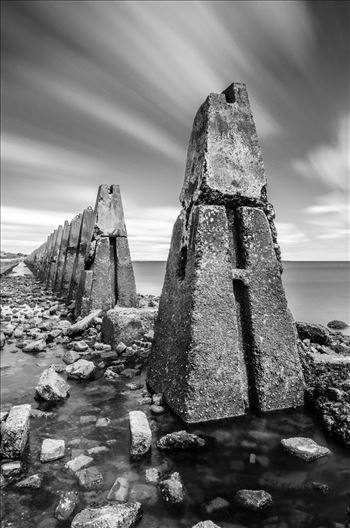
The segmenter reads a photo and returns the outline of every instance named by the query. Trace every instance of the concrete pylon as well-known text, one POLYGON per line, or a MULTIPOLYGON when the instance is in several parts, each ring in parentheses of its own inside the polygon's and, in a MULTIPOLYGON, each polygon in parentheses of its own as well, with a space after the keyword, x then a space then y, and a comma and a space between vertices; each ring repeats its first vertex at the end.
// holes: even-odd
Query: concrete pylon
POLYGON ((85 265, 85 258, 92 236, 95 220, 95 214, 93 209, 89 206, 83 213, 80 230, 78 246, 73 267, 70 285, 68 293, 68 301, 75 299, 79 285, 80 277, 85 265))
POLYGON ((79 214, 72 220, 70 225, 68 241, 66 251, 64 264, 62 274, 62 279, 59 291, 63 297, 67 298, 69 290, 72 274, 78 246, 80 229, 82 218, 82 214, 79 214))
POLYGON ((97 308, 102 308, 105 312, 117 304, 121 306, 132 307, 137 306, 137 298, 134 274, 129 249, 125 224, 124 215, 119 185, 103 185, 99 186, 95 208, 95 221, 92 235, 85 261, 85 268, 81 275, 77 296, 75 315, 84 315, 97 308))
POLYGON ((211 94, 199 109, 195 118, 188 150, 185 179, 180 198, 183 208, 174 227, 149 364, 147 383, 156 392, 162 392, 169 407, 186 422, 192 423, 238 416, 251 411, 265 412, 302 405, 304 400, 304 382, 297 350, 297 341, 293 318, 288 308, 281 278, 281 265, 272 205, 267 200, 266 179, 261 152, 245 85, 235 82, 221 94, 211 94))
POLYGON ((49 235, 49 236, 47 241, 43 260, 41 269, 40 278, 41 281, 46 284, 48 276, 48 274, 50 259, 52 248, 54 237, 54 232, 49 235))
POLYGON ((67 248, 70 229, 70 223, 65 220, 62 231, 62 236, 58 254, 57 261, 56 273, 53 285, 53 289, 55 292, 59 292, 61 287, 62 279, 63 272, 66 254, 67 248))

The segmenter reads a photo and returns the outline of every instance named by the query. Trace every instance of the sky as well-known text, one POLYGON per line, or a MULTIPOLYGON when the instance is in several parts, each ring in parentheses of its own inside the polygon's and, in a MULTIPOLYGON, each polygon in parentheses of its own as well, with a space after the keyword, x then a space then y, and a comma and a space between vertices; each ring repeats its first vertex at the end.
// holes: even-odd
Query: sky
POLYGON ((265 163, 269 197, 276 210, 276 222, 283 259, 288 260, 348 260, 349 250, 349 3, 344 1, 270 1, 194 2, 17 1, 1 1, 2 87, 1 111, 2 250, 28 253, 42 244, 56 227, 94 203, 100 183, 120 184, 132 258, 136 260, 166 260, 174 221, 180 210, 179 194, 183 183, 187 146, 195 113, 210 92, 219 93, 234 81, 246 83, 265 163))

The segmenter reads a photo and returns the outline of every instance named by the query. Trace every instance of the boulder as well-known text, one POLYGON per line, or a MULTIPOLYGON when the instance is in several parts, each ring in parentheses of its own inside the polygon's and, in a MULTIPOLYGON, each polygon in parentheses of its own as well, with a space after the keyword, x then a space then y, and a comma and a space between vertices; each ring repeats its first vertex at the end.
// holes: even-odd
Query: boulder
POLYGON ((4 458, 16 459, 21 457, 28 441, 31 407, 28 403, 23 405, 19 405, 13 406, 10 410, 6 421, 2 429, 1 449, 1 453, 4 458))
POLYGON ((68 397, 69 386, 63 378, 57 374, 54 367, 50 367, 43 372, 40 377, 38 384, 36 388, 36 394, 40 397, 47 401, 51 401, 53 402, 61 400, 68 397))
POLYGON ((66 368, 67 377, 74 379, 89 379, 93 377, 96 368, 93 362, 82 359, 79 360, 68 366, 66 368))
POLYGON ((80 486, 84 489, 89 490, 98 489, 102 487, 103 483, 103 477, 101 473, 96 466, 91 466, 76 472, 76 476, 78 479, 80 486))
POLYGON ((67 328, 67 335, 70 336, 74 336, 80 334, 85 330, 91 326, 94 322, 95 317, 100 317, 103 313, 101 309, 99 309, 92 312, 82 319, 73 325, 67 328))
POLYGON ((64 492, 61 496, 60 500, 56 508, 54 516, 60 521, 64 521, 68 519, 73 512, 77 504, 78 500, 78 496, 77 492, 73 491, 67 491, 69 492, 64 492))
POLYGON ((204 447, 206 443, 204 439, 194 434, 188 432, 184 430, 170 433, 162 437, 157 443, 157 447, 164 450, 179 449, 186 449, 196 447, 204 447))
POLYGON ((136 502, 137 503, 112 504, 97 508, 87 508, 78 513, 74 518, 70 528, 130 528, 135 525, 142 515, 141 504, 136 502))
POLYGON ((157 308, 127 308, 118 306, 113 309, 109 310, 103 318, 101 331, 103 342, 111 345, 112 349, 117 347, 120 342, 123 342, 126 346, 131 346, 135 340, 139 340, 154 327, 154 323, 157 313, 157 308))
POLYGON ((298 335, 301 340, 308 339, 312 342, 322 345, 329 345, 331 342, 330 334, 326 327, 319 324, 303 322, 296 322, 296 327, 298 335))
POLYGON ((240 506, 246 509, 253 511, 260 511, 266 509, 271 506, 273 502, 272 497, 269 493, 263 490, 253 490, 243 489, 236 492, 235 497, 235 502, 240 506))
POLYGON ((159 483, 161 493, 164 500, 172 504, 179 504, 183 503, 185 494, 184 493, 184 489, 181 478, 178 472, 174 472, 166 479, 159 483))
POLYGON ((304 437, 292 437, 287 439, 282 439, 281 442, 282 447, 291 454, 307 462, 310 462, 327 455, 331 455, 331 451, 326 447, 318 445, 315 441, 310 438, 304 437))
POLYGON ((67 350, 64 354, 63 358, 62 358, 65 363, 69 365, 79 360, 80 358, 80 356, 76 351, 72 350, 67 350))
POLYGON ((124 477, 118 477, 115 481, 109 492, 107 496, 107 500, 112 501, 122 502, 126 502, 128 500, 129 488, 129 484, 128 480, 124 477))
POLYGON ((130 431, 130 456, 135 457, 141 456, 147 453, 150 448, 152 439, 152 435, 150 427, 148 422, 147 417, 143 411, 129 411, 130 431))
POLYGON ((52 439, 48 438, 43 440, 41 448, 40 460, 42 463, 57 460, 64 457, 65 451, 65 441, 60 439, 52 439))
POLYGON ((16 483, 15 486, 17 488, 23 488, 38 489, 42 486, 43 476, 40 474, 35 474, 30 476, 16 483))

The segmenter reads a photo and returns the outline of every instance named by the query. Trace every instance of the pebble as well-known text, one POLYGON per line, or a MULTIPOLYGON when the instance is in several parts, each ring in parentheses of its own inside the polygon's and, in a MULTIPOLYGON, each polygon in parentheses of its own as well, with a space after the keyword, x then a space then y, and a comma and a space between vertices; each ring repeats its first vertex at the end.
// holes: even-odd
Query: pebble
POLYGON ((265 509, 271 506, 273 502, 272 496, 264 490, 255 490, 243 489, 236 492, 235 497, 235 502, 240 506, 246 509, 253 511, 260 511, 265 509))
POLYGON ((160 482, 159 486, 160 488, 161 494, 164 500, 172 504, 180 504, 184 502, 185 492, 184 494, 184 489, 181 478, 178 472, 174 472, 166 479, 160 482))
POLYGON ((73 491, 67 491, 69 492, 64 492, 61 496, 60 500, 55 510, 55 518, 60 521, 64 521, 68 519, 74 511, 75 508, 78 502, 78 496, 77 492, 73 491))
POLYGON ((73 458, 64 465, 65 469, 72 473, 75 473, 80 470, 86 467, 91 463, 93 462, 93 458, 90 457, 83 454, 81 454, 74 458, 73 458))
POLYGON ((313 461, 317 459, 331 454, 331 451, 326 447, 319 445, 313 440, 311 438, 303 437, 292 437, 290 438, 281 440, 281 444, 286 451, 295 456, 307 462, 313 461))
POLYGON ((38 489, 42 486, 43 476, 40 474, 34 474, 16 483, 15 486, 17 488, 25 488, 38 489))
POLYGON ((65 441, 60 439, 52 439, 48 438, 43 440, 41 448, 40 461, 44 463, 44 462, 48 462, 56 460, 64 457, 65 451, 65 441))
POLYGON ((103 477, 99 469, 95 466, 91 466, 81 470, 76 473, 80 486, 85 489, 89 490, 98 489, 102 487, 103 483, 103 477))

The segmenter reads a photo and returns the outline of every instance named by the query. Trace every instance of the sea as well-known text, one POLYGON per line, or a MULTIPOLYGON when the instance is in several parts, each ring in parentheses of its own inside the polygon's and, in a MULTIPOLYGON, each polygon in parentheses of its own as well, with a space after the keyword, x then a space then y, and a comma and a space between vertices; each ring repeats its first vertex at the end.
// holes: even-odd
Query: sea
MULTIPOLYGON (((350 262, 344 261, 284 261, 282 278, 290 310, 297 321, 306 321, 325 325, 330 321, 336 319, 344 321, 349 324, 350 318, 350 262)), ((134 261, 134 269, 137 287, 137 291, 142 294, 160 295, 162 288, 166 266, 166 261, 134 261)), ((344 333, 350 333, 348 328, 344 333)))

